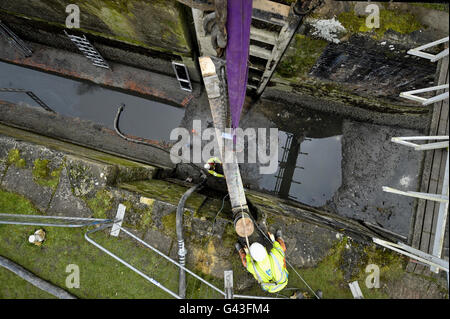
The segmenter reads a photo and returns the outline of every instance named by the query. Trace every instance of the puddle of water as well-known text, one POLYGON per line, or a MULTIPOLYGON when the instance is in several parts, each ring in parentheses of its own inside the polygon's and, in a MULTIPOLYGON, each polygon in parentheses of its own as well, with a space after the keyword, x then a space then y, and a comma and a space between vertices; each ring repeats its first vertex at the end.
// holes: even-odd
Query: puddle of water
POLYGON ((267 128, 278 127, 278 170, 272 174, 259 174, 260 164, 240 164, 244 184, 251 188, 271 193, 279 197, 292 200, 316 207, 324 206, 328 200, 330 200, 341 185, 342 179, 341 165, 342 155, 341 143, 342 137, 342 119, 318 112, 298 107, 289 108, 287 105, 267 104, 256 105, 251 111, 244 115, 242 123, 246 127, 263 127, 267 128))
MULTIPOLYGON (((66 116, 75 117, 92 121, 113 129, 113 121, 120 103, 125 103, 126 107, 120 119, 120 128, 125 134, 161 141, 169 141, 170 132, 174 127, 179 127, 185 111, 184 109, 175 107, 154 101, 112 90, 93 84, 74 80, 10 64, 0 61, 0 88, 16 88, 25 89, 33 92, 56 112, 66 116)), ((29 105, 39 107, 31 98, 24 93, 12 93, 0 92, 0 99, 14 103, 25 103, 29 105)))
POLYGON ((282 131, 279 131, 279 166, 276 174, 266 175, 262 175, 259 186, 264 189, 277 195, 282 198, 290 199, 310 205, 318 207, 324 205, 329 198, 330 200, 341 184, 341 161, 342 157, 341 148, 341 143, 342 135, 338 135, 324 138, 297 138, 293 134, 282 131))

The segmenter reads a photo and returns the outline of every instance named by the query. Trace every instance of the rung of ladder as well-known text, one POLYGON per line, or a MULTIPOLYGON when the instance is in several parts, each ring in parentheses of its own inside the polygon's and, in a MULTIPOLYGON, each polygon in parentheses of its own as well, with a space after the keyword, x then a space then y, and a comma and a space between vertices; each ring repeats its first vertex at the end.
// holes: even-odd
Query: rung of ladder
POLYGON ((268 31, 263 29, 259 29, 252 26, 250 30, 250 39, 266 43, 273 45, 275 45, 278 37, 278 33, 268 31))
POLYGON ((91 61, 93 65, 107 69, 111 69, 110 68, 108 64, 100 54, 93 46, 89 41, 84 35, 81 37, 68 34, 66 30, 64 30, 64 31, 66 35, 77 47, 85 56, 85 57, 91 61))
POLYGON ((284 26, 285 20, 289 15, 290 10, 290 6, 289 6, 271 1, 265 0, 253 0, 253 7, 252 18, 263 21, 269 23, 284 26))
POLYGON ((255 45, 250 45, 249 52, 250 55, 254 56, 268 60, 271 58, 272 52, 272 51, 266 49, 255 45))

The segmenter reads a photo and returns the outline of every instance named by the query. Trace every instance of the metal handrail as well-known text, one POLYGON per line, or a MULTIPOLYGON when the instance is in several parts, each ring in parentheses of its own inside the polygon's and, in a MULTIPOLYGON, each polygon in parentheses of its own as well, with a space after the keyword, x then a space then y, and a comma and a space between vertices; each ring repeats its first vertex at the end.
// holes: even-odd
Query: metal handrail
MULTIPOLYGON (((145 246, 149 248, 170 262, 174 264, 205 284, 225 297, 225 292, 216 287, 199 276, 177 262, 160 251, 136 236, 122 227, 117 227, 122 231, 145 246)), ((105 225, 101 227, 90 231, 85 234, 85 237, 90 243, 94 243, 92 239, 88 237, 88 234, 95 232, 108 227, 112 227, 112 225, 105 225)), ((107 253, 114 258, 127 266, 127 263, 118 257, 108 251, 107 253)), ((105 252, 108 250, 97 243, 93 244, 99 248, 105 252)), ((133 266, 132 270, 136 271, 133 266)))
POLYGON ((23 41, 13 32, 0 20, 0 34, 4 34, 3 35, 11 40, 10 43, 18 49, 25 57, 29 57, 32 55, 33 51, 26 45, 24 41, 23 41))
MULTIPOLYGON (((9 214, 0 213, 0 224, 28 225, 33 226, 49 226, 58 227, 79 228, 87 226, 101 225, 100 227, 87 231, 84 236, 87 241, 141 276, 169 294, 177 299, 181 299, 181 297, 154 279, 145 274, 98 243, 88 236, 91 234, 111 227, 120 220, 115 219, 106 219, 90 218, 76 217, 54 216, 35 215, 9 214), (62 224, 37 221, 40 220, 49 220, 75 222, 83 222, 78 224, 74 223, 70 224, 62 224), (23 219, 21 220, 5 220, 4 218, 12 218, 23 219), (35 220, 33 221, 22 221, 27 219, 35 220)), ((226 298, 226 293, 171 258, 149 244, 139 238, 124 228, 116 225, 117 228, 167 260, 181 269, 182 269, 226 298)), ((258 299, 278 299, 280 298, 272 297, 243 295, 235 294, 233 298, 258 299)))
POLYGON ((80 217, 47 216, 39 215, 8 214, 0 213, 0 224, 28 225, 35 226, 44 226, 65 227, 72 228, 90 226, 107 223, 112 223, 115 221, 111 219, 82 218, 80 217), (6 220, 2 220, 2 217, 10 218, 27 219, 31 219, 38 220, 36 219, 47 220, 76 221, 85 222, 78 224, 64 224, 50 223, 31 221, 20 221, 14 220, 10 221, 6 220))

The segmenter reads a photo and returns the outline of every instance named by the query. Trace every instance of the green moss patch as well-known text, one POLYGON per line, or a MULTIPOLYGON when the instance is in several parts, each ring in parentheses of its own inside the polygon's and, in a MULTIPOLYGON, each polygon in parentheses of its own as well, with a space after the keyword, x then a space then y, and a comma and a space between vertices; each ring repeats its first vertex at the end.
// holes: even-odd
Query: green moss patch
POLYGON ((402 34, 407 34, 423 28, 423 27, 413 14, 409 13, 404 13, 396 11, 381 9, 380 12, 380 27, 371 29, 366 26, 366 16, 358 16, 353 11, 340 13, 337 18, 346 29, 352 33, 368 32, 372 32, 374 38, 381 39, 384 34, 387 30, 392 30, 402 34))
POLYGON ((286 55, 281 61, 276 70, 278 75, 289 78, 296 76, 301 76, 307 74, 314 65, 327 45, 327 41, 319 39, 314 39, 304 35, 297 34, 294 43, 291 47, 295 50, 291 53, 286 55))
MULTIPOLYGON (((121 183, 117 186, 124 189, 141 194, 146 197, 152 198, 170 203, 174 205, 178 205, 178 203, 182 196, 189 188, 172 183, 161 180, 148 180, 146 181, 140 181, 125 183, 121 183)), ((206 197, 197 193, 193 193, 186 202, 185 207, 190 209, 197 210, 202 204, 206 197)))
POLYGON ((20 153, 21 152, 17 149, 11 149, 8 154, 7 159, 7 165, 13 165, 17 168, 25 168, 26 164, 26 163, 25 159, 21 158, 20 153))
POLYGON ((0 266, 0 281, 2 284, 0 290, 0 298, 3 299, 56 299, 56 297, 38 288, 33 285, 22 279, 12 272, 0 266))
POLYGON ((55 190, 59 184, 60 176, 63 166, 63 165, 53 170, 49 169, 49 160, 45 159, 36 159, 33 163, 32 175, 35 182, 42 186, 51 188, 51 189, 55 190))
POLYGON ((94 197, 85 201, 93 213, 93 216, 96 218, 106 219, 107 217, 106 212, 111 209, 112 209, 113 203, 113 198, 112 194, 108 191, 104 189, 97 191, 94 197))

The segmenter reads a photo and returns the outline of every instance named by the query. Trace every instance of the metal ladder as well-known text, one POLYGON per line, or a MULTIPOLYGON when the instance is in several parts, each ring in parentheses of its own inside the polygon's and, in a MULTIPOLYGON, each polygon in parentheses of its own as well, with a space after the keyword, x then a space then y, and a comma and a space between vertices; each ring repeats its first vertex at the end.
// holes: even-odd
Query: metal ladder
MULTIPOLYGON (((267 0, 253 0, 252 23, 250 31, 249 64, 249 71, 247 89, 249 93, 260 95, 262 94, 297 29, 300 24, 302 18, 295 14, 291 6, 267 0), (276 29, 276 31, 269 31, 265 28, 276 29)), ((200 51, 202 56, 216 56, 216 52, 210 44, 210 39, 203 27, 204 12, 198 9, 193 8, 192 13, 200 51)))
POLYGON ((268 83, 302 20, 300 16, 294 13, 293 6, 284 5, 273 1, 261 0, 253 0, 253 6, 252 25, 250 30, 249 69, 249 74, 247 87, 250 93, 254 93, 257 96, 261 95, 268 83), (254 26, 254 24, 263 24, 275 29, 279 29, 278 32, 265 30, 254 26))
POLYGON ((24 93, 26 94, 36 102, 36 103, 47 111, 54 113, 56 112, 53 110, 44 102, 36 95, 31 91, 28 91, 24 89, 6 88, 0 88, 0 92, 20 93, 24 93))
POLYGON ((0 34, 6 37, 10 43, 26 57, 30 57, 33 53, 31 49, 26 45, 24 41, 23 41, 0 20, 0 34))
POLYGON ((91 61, 93 65, 107 69, 111 69, 109 65, 95 48, 90 42, 84 35, 82 37, 68 34, 66 30, 64 30, 64 31, 66 35, 77 47, 85 56, 87 58, 91 61))

